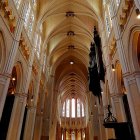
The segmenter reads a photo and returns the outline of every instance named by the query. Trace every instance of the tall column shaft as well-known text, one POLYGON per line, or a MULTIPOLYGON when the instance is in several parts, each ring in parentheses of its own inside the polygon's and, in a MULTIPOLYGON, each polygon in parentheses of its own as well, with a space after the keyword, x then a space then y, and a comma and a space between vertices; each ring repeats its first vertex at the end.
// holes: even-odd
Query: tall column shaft
POLYGON ((17 139, 18 140, 19 140, 22 126, 23 118, 25 109, 28 91, 29 86, 30 82, 31 74, 32 70, 32 66, 34 57, 34 48, 33 51, 31 53, 29 60, 29 64, 27 69, 27 73, 24 78, 22 89, 23 93, 21 93, 22 95, 20 96, 23 96, 23 105, 22 103, 21 108, 19 108, 20 106, 20 100, 22 99, 18 98, 19 101, 18 104, 16 104, 13 108, 13 110, 16 110, 12 113, 12 117, 15 117, 16 115, 16 119, 11 119, 10 121, 10 125, 9 129, 10 129, 8 132, 8 134, 9 140, 12 135, 13 139, 14 140, 14 137, 17 139), (20 121, 20 122, 16 128, 16 125, 15 124, 17 123, 17 119, 21 120, 20 121), (20 112, 22 113, 18 116, 17 117, 17 112, 21 111, 20 112), (15 132, 15 136, 14 136, 14 132, 15 132))
POLYGON ((133 125, 135 134, 136 140, 139 140, 140 138, 140 108, 139 110, 140 104, 140 93, 138 89, 138 85, 136 84, 136 80, 133 75, 129 75, 129 76, 124 77, 124 80, 125 86, 127 90, 127 96, 129 104, 129 106, 131 114, 133 125))
POLYGON ((35 123, 34 135, 33 140, 40 140, 41 139, 42 125, 42 117, 44 117, 40 114, 36 116, 35 123))
POLYGON ((14 34, 14 38, 11 46, 11 50, 10 50, 8 58, 6 62, 6 64, 4 68, 4 75, 8 75, 9 76, 4 78, 6 84, 3 85, 3 87, 0 87, 2 90, 1 94, 2 92, 2 94, 0 98, 0 118, 1 118, 4 105, 6 97, 9 84, 10 80, 10 76, 14 65, 15 59, 17 52, 18 46, 19 48, 19 44, 21 33, 23 28, 24 18, 25 10, 27 6, 27 1, 25 0, 22 5, 21 11, 20 13, 20 17, 18 17, 18 19, 14 34))
POLYGON ((25 98, 27 97, 27 94, 19 93, 18 92, 16 96, 15 94, 15 99, 13 108, 11 117, 8 131, 7 136, 7 140, 11 140, 12 137, 12 140, 19 140, 20 138, 20 134, 22 123, 23 118, 24 114, 24 111, 26 102, 25 98))
POLYGON ((38 78, 37 83, 35 90, 35 94, 34 92, 35 97, 33 102, 33 106, 31 106, 31 110, 28 110, 27 116, 28 116, 26 120, 25 128, 24 139, 25 140, 32 140, 33 139, 34 127, 35 124, 36 110, 38 97, 39 93, 39 89, 41 76, 42 66, 40 66, 37 78, 38 78), (30 130, 30 134, 29 132, 30 130))
MULTIPOLYGON (((118 21, 118 19, 116 15, 116 11, 114 11, 114 1, 111 1, 112 13, 112 22, 115 35, 117 43, 117 49, 119 56, 119 58, 122 68, 123 75, 125 87, 126 87, 127 95, 130 108, 131 116, 132 116, 132 120, 134 128, 134 132, 136 137, 136 140, 139 140, 140 138, 140 112, 139 110, 140 104, 139 102, 140 98, 139 94, 140 95, 139 89, 138 87, 140 86, 135 74, 131 74, 130 71, 129 65, 128 64, 128 60, 127 60, 124 48, 123 43, 121 36, 121 32, 120 27, 118 21)), ((139 6, 139 0, 135 0, 137 6, 139 6)))

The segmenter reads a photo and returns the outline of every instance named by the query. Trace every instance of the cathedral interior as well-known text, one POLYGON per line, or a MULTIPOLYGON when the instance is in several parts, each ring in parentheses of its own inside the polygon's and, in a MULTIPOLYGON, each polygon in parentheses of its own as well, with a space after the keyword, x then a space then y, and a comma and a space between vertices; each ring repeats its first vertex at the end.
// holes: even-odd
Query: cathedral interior
POLYGON ((140 140, 140 0, 0 0, 0 140, 140 140))

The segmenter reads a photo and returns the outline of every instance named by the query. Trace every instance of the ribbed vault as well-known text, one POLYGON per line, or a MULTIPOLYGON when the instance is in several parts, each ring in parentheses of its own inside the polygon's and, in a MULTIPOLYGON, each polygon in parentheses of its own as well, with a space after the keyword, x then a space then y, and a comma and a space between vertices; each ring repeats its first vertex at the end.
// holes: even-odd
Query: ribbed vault
POLYGON ((63 101, 69 96, 73 97, 74 96, 80 98, 87 105, 88 77, 88 70, 87 70, 89 59, 89 52, 90 44, 93 39, 93 30, 94 26, 98 27, 98 22, 101 26, 101 0, 70 0, 72 1, 66 0, 40 0, 39 2, 40 8, 38 8, 38 26, 43 26, 44 44, 44 48, 47 55, 47 61, 52 71, 51 71, 54 76, 54 88, 58 91, 57 94, 61 96, 61 101, 63 101), (74 62, 74 64, 70 64, 70 60, 74 62))

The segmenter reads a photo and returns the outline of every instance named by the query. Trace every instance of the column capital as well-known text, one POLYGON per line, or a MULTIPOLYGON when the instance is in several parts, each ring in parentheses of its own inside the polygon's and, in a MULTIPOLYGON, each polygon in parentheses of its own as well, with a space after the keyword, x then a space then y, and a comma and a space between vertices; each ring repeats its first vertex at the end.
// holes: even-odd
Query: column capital
POLYGON ((14 95, 17 97, 23 97, 23 98, 28 96, 28 93, 18 92, 17 91, 14 95))
POLYGON ((5 78, 11 78, 11 74, 9 73, 0 73, 0 77, 5 78))
POLYGON ((36 110, 36 106, 32 105, 31 106, 27 106, 28 109, 31 110, 36 110))
POLYGON ((123 93, 110 93, 110 97, 115 98, 119 98, 123 96, 123 93))

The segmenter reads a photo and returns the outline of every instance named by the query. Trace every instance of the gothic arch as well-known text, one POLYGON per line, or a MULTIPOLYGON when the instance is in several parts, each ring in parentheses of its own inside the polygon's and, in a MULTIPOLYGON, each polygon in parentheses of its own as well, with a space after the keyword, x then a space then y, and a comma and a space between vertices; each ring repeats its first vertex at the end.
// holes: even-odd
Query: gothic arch
POLYGON ((6 60, 6 47, 3 33, 0 29, 0 73, 2 71, 6 60))
POLYGON ((121 82, 123 77, 122 76, 122 71, 121 66, 118 60, 115 65, 116 72, 115 75, 115 82, 116 88, 118 93, 121 93, 121 82))
POLYGON ((106 79, 105 83, 104 87, 105 85, 104 89, 103 98, 103 105, 106 106, 110 104, 111 103, 110 98, 110 92, 108 80, 106 79))
POLYGON ((22 87, 23 81, 23 70, 21 62, 17 61, 19 62, 16 62, 14 66, 16 70, 17 77, 17 81, 16 92, 20 92, 22 87))
POLYGON ((130 70, 131 72, 135 72, 140 71, 140 67, 139 62, 140 60, 138 60, 138 55, 140 55, 140 48, 139 50, 140 46, 140 26, 136 26, 132 28, 130 32, 129 42, 128 53, 128 57, 129 61, 127 62, 129 62, 130 70))
POLYGON ((32 103, 34 96, 34 85, 33 80, 32 80, 29 85, 27 99, 27 106, 30 106, 32 103))

